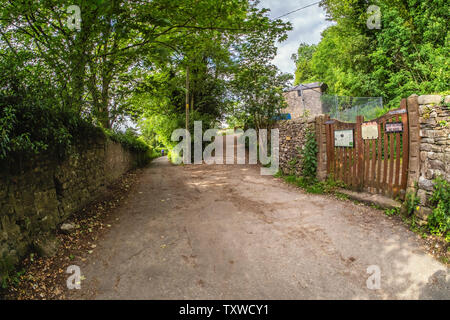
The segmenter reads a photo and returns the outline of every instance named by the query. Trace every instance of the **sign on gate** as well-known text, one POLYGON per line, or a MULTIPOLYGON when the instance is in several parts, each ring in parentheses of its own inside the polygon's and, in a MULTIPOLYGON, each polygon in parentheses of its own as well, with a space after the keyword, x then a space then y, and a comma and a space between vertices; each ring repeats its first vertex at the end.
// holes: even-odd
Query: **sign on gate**
POLYGON ((348 187, 358 191, 383 194, 393 198, 399 197, 404 200, 407 188, 409 161, 409 135, 407 106, 409 102, 404 98, 401 103, 400 109, 393 110, 375 119, 365 122, 363 116, 356 116, 356 123, 344 122, 325 116, 325 129, 327 152, 326 156, 327 166, 327 174, 334 179, 344 182, 348 187))
POLYGON ((399 122, 394 122, 392 123, 386 123, 385 130, 387 133, 391 133, 402 132, 403 130, 403 123, 399 122))
POLYGON ((362 138, 365 140, 374 139, 378 139, 378 125, 376 121, 372 122, 362 123, 362 138))
POLYGON ((335 130, 334 133, 335 143, 334 143, 336 147, 353 147, 354 145, 353 130, 335 130))

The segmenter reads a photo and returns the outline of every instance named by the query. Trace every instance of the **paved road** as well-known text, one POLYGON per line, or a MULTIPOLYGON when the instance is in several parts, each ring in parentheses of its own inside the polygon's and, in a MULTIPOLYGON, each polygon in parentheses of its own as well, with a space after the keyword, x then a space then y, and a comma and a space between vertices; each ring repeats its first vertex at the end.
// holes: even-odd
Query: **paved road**
POLYGON ((114 223, 109 233, 102 239, 81 269, 86 279, 82 283, 82 289, 71 298, 124 299, 359 299, 450 298, 449 272, 447 268, 425 252, 420 246, 416 235, 378 210, 341 201, 325 196, 306 194, 276 178, 259 175, 259 167, 247 165, 204 165, 174 166, 168 163, 166 158, 160 158, 141 171, 139 180, 124 204, 113 213, 114 223), (367 289, 367 267, 377 264, 381 271, 381 289, 373 290, 367 289))

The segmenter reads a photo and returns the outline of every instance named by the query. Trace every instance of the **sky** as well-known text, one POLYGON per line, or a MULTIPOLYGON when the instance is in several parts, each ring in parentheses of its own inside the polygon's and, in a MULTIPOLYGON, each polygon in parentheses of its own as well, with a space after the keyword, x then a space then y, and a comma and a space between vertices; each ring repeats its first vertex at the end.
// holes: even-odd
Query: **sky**
MULTIPOLYGON (((294 74, 295 70, 295 64, 291 59, 292 54, 296 53, 300 43, 315 44, 319 43, 321 38, 321 32, 331 25, 331 22, 327 21, 325 12, 318 4, 293 13, 282 18, 282 20, 292 22, 293 30, 288 33, 288 40, 277 44, 278 49, 278 53, 273 62, 280 70, 286 73, 294 74)), ((259 8, 267 8, 271 10, 269 14, 269 18, 276 18, 286 13, 312 3, 317 2, 317 0, 260 0, 259 8)))

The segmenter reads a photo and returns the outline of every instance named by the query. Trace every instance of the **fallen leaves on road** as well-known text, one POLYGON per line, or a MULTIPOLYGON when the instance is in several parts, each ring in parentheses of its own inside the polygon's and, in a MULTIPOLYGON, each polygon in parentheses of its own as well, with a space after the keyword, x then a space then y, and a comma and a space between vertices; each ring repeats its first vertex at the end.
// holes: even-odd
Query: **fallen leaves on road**
MULTIPOLYGON (((79 212, 75 213, 68 221, 77 226, 71 234, 64 234, 57 231, 57 238, 61 244, 55 257, 39 257, 34 252, 24 259, 15 277, 10 281, 9 288, 0 293, 5 299, 15 299, 19 300, 36 299, 42 300, 55 299, 67 299, 69 294, 66 282, 70 274, 66 273, 67 267, 71 265, 82 265, 97 246, 95 243, 112 225, 105 222, 118 221, 120 218, 108 218, 113 209, 118 207, 127 196, 138 176, 137 172, 131 172, 126 174, 117 182, 109 188, 104 196, 79 212)), ((86 280, 85 276, 81 275, 81 280, 86 280)))

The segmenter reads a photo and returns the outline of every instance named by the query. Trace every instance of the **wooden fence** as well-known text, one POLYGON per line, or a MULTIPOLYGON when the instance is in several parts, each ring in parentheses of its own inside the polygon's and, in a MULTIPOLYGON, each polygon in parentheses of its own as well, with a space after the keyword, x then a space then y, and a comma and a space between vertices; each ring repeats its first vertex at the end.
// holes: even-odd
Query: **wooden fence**
POLYGON ((406 99, 403 99, 399 109, 393 110, 374 120, 365 122, 363 116, 358 116, 356 123, 345 123, 325 116, 327 168, 327 174, 337 180, 343 181, 347 186, 355 190, 383 194, 394 198, 398 197, 403 199, 406 193, 409 157, 409 132, 406 99))

